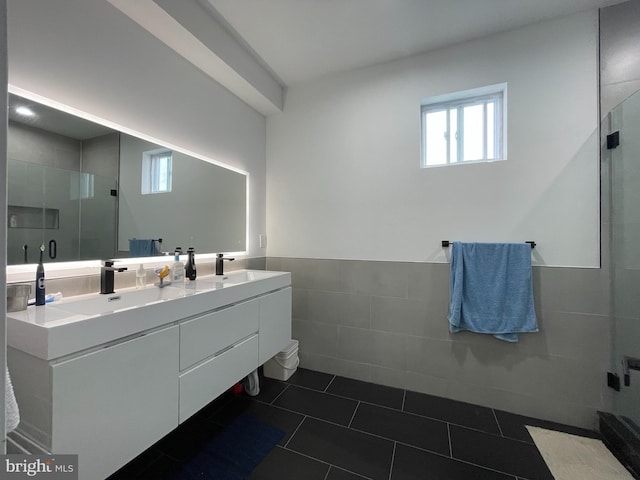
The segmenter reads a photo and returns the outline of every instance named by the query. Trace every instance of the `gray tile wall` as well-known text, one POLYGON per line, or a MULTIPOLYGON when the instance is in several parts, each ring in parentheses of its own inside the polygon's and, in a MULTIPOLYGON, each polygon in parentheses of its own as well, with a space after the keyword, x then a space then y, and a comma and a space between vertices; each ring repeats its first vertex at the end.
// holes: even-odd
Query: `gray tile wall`
POLYGON ((82 143, 82 153, 81 172, 117 179, 119 171, 119 160, 120 156, 119 147, 120 134, 116 132, 84 140, 82 143))
POLYGON ((267 270, 291 271, 293 286, 293 337, 299 340, 300 366, 353 378, 451 398, 583 427, 596 428, 596 410, 606 410, 611 399, 605 385, 605 373, 609 364, 611 336, 611 324, 609 319, 608 280, 605 270, 597 269, 534 267, 534 293, 540 333, 521 335, 520 343, 510 344, 489 336, 464 332, 451 335, 448 330, 449 264, 413 263, 268 257, 267 270))
POLYGON ((79 246, 77 253, 79 260, 85 259, 106 258, 113 256, 116 249, 116 234, 118 197, 110 196, 109 191, 118 188, 119 142, 119 133, 115 132, 82 141, 82 150, 81 171, 85 174, 90 174, 94 176, 93 180, 94 195, 80 200, 80 217, 79 246))
POLYGON ((75 171, 79 171, 81 154, 81 142, 74 139, 10 121, 8 128, 7 159, 18 160, 56 168, 75 171))

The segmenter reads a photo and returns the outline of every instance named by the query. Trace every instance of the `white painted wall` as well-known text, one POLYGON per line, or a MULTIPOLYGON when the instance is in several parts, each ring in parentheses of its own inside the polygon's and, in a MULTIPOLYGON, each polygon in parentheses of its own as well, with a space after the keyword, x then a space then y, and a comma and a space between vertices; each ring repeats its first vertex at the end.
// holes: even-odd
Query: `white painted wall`
POLYGON ((269 256, 404 261, 447 261, 440 240, 487 241, 537 241, 533 262, 543 265, 598 267, 599 263, 599 209, 597 49, 597 11, 558 19, 422 55, 331 76, 288 89, 284 112, 267 118, 267 212, 269 256), (420 102, 424 97, 508 81, 508 162, 419 169, 420 135, 420 102))
MULTIPOLYGON (((250 193, 249 256, 262 256, 267 252, 258 245, 258 234, 265 232, 265 118, 222 87, 106 1, 102 0, 59 0, 55 2, 44 2, 37 0, 8 0, 9 43, 9 83, 16 86, 102 118, 250 173, 250 193)), ((168 220, 176 212, 166 212, 168 220)))

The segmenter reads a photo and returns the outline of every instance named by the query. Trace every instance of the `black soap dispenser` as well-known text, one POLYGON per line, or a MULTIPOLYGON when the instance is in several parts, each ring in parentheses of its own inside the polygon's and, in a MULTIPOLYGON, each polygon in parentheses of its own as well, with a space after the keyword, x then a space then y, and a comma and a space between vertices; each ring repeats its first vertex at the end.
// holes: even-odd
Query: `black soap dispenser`
POLYGON ((36 270, 35 291, 36 306, 45 305, 45 279, 43 261, 43 254, 45 249, 45 245, 40 245, 40 252, 39 263, 36 270))
POLYGON ((196 271, 195 258, 195 251, 193 247, 189 247, 187 251, 188 255, 188 259, 185 268, 185 275, 187 279, 191 280, 195 280, 197 275, 196 271))

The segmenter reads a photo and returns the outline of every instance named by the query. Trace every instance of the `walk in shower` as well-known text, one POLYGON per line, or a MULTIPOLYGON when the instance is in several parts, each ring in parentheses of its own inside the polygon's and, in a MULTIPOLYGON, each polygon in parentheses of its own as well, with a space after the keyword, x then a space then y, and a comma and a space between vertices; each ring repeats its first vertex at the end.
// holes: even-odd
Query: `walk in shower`
POLYGON ((614 396, 614 412, 631 424, 640 425, 640 371, 637 359, 640 359, 640 90, 617 106, 610 114, 611 129, 615 140, 616 132, 620 142, 618 146, 610 149, 611 193, 611 263, 612 313, 614 321, 613 356, 621 365, 623 385, 619 393, 614 396))
POLYGON ((608 370, 605 396, 608 412, 600 412, 600 431, 606 444, 623 463, 640 475, 640 193, 640 58, 637 47, 640 43, 640 0, 631 0, 600 9, 599 17, 600 89, 601 122, 602 264, 610 279, 609 303, 610 307, 611 333, 610 347, 611 359, 608 370))
POLYGON ((607 145, 603 154, 603 165, 607 165, 610 178, 610 215, 609 260, 611 280, 612 357, 609 384, 616 392, 612 395, 612 414, 601 414, 600 429, 608 445, 631 468, 640 474, 640 370, 640 91, 637 91, 613 109, 602 123, 607 145))

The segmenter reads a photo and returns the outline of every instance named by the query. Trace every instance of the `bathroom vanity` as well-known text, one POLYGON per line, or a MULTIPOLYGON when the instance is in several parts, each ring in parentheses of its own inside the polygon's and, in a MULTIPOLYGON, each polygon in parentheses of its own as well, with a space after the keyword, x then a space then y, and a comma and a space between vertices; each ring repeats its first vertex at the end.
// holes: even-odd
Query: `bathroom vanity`
POLYGON ((291 273, 243 270, 220 276, 208 275, 186 285, 123 290, 111 295, 85 295, 9 314, 7 321, 8 360, 21 416, 20 426, 11 435, 11 441, 32 453, 78 454, 80 479, 104 479, 157 441, 285 347, 291 340, 291 273))

